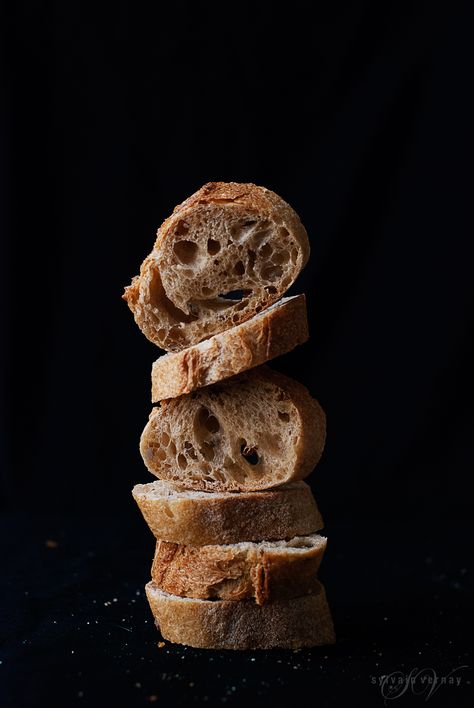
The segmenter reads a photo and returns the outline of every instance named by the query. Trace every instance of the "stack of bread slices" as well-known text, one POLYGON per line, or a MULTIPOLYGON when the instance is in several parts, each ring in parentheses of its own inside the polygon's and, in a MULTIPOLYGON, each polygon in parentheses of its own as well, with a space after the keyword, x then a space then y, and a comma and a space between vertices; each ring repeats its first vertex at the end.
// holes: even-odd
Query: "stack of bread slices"
POLYGON ((282 298, 309 259, 309 244, 306 231, 292 208, 272 191, 252 184, 208 183, 180 205, 158 230, 156 245, 123 295, 145 337, 169 352, 155 361, 152 371, 152 400, 155 404, 141 438, 140 449, 145 464, 158 481, 134 486, 133 495, 157 542, 146 594, 157 625, 166 640, 196 647, 221 649, 296 648, 334 643, 334 629, 323 586, 316 578, 327 540, 318 533, 324 524, 309 486, 303 480, 319 461, 325 442, 325 414, 303 385, 266 367, 266 362, 308 340, 305 295, 282 298))

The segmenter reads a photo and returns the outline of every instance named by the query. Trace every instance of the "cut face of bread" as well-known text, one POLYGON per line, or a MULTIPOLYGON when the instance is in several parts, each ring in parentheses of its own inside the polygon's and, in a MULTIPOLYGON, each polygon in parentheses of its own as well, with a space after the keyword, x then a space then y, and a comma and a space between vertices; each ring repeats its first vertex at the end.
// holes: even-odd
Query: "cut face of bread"
POLYGON ((312 594, 290 599, 280 599, 260 606, 250 599, 239 602, 220 600, 207 600, 178 597, 161 590, 151 581, 145 588, 148 601, 158 627, 164 639, 198 648, 244 650, 280 648, 295 649, 335 643, 334 628, 323 585, 318 581, 312 594))
POLYGON ((267 309, 243 323, 216 335, 200 343, 179 352, 169 353, 161 357, 153 364, 152 375, 152 401, 157 402, 169 398, 173 398, 230 377, 262 364, 275 357, 282 355, 308 339, 308 330, 305 298, 303 294, 294 297, 284 298, 267 309))
POLYGON ((270 488, 294 480, 301 479, 311 472, 321 456, 325 439, 325 416, 317 401, 312 398, 305 387, 295 381, 261 366, 221 384, 217 384, 165 402, 153 410, 141 437, 140 448, 143 459, 150 472, 161 478, 174 482, 190 489, 234 491, 270 488))
POLYGON ((141 330, 153 342, 166 350, 175 351, 188 347, 247 320, 279 299, 295 280, 309 258, 309 243, 305 229, 293 209, 276 194, 265 188, 250 184, 216 182, 207 184, 178 207, 159 229, 153 251, 143 262, 139 275, 125 291, 124 296, 141 330))
POLYGON ((227 545, 190 546, 158 541, 152 567, 152 580, 162 590, 175 595, 205 599, 243 600, 254 599, 260 605, 278 598, 298 597, 314 591, 317 573, 326 547, 326 538, 315 534, 310 536, 294 538, 288 541, 266 541, 258 543, 243 543, 227 545))
POLYGON ((239 543, 243 541, 260 541, 264 539, 286 539, 311 534, 322 529, 324 523, 309 486, 304 481, 294 482, 276 489, 245 493, 187 491, 172 483, 161 480, 157 480, 151 483, 135 485, 132 494, 155 538, 181 545, 197 546, 239 543))

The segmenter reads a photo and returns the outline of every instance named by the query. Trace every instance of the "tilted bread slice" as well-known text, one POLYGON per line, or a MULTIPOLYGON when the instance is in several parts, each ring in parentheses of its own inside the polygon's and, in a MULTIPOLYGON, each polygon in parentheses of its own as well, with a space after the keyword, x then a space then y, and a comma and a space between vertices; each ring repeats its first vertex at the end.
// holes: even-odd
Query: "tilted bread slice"
POLYGON ((290 599, 282 599, 260 606, 250 599, 239 602, 223 600, 207 600, 179 597, 160 590, 154 583, 150 582, 145 586, 147 597, 157 625, 164 639, 198 648, 245 650, 279 648, 296 649, 335 643, 335 636, 333 624, 323 585, 318 581, 312 594, 290 599))
POLYGON ((197 546, 238 543, 244 541, 260 541, 264 539, 286 539, 311 534, 322 529, 324 523, 310 488, 305 482, 299 481, 272 490, 246 493, 184 491, 172 483, 159 480, 151 483, 135 485, 132 493, 150 529, 156 538, 178 544, 197 546))
POLYGON ((157 402, 169 398, 173 398, 227 378, 260 365, 291 350, 308 339, 308 328, 305 298, 304 294, 292 297, 284 298, 245 322, 184 350, 164 355, 154 362, 152 370, 152 401, 157 402))
POLYGON ((183 488, 213 491, 249 491, 269 488, 303 478, 310 473, 319 460, 323 450, 325 438, 325 415, 318 403, 301 384, 266 367, 259 367, 234 378, 164 402, 153 410, 141 437, 140 448, 143 459, 148 469, 159 478, 179 483, 183 488))
POLYGON ((148 339, 168 351, 176 351, 188 347, 245 321, 278 300, 296 279, 309 257, 309 241, 305 230, 294 210, 276 194, 265 188, 250 184, 214 182, 207 184, 177 207, 159 229, 153 250, 143 263, 139 274, 125 290, 124 297, 133 313, 137 324, 148 339))
POLYGON ((158 540, 152 567, 152 580, 162 590, 174 595, 204 599, 240 600, 253 599, 261 605, 279 598, 297 597, 314 592, 317 574, 326 546, 327 538, 314 534, 309 536, 297 537, 287 541, 265 541, 257 543, 245 542, 227 545, 188 546, 158 540))

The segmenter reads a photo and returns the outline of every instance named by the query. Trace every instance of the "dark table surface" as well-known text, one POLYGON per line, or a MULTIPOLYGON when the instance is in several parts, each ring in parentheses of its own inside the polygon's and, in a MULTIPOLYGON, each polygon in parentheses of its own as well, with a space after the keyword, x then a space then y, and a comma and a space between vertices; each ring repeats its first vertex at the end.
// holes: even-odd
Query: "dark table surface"
POLYGON ((243 652, 213 652, 168 644, 162 646, 144 596, 153 550, 153 539, 137 514, 111 517, 62 517, 38 518, 25 515, 1 516, 2 578, 0 669, 0 705, 5 708, 12 706, 101 705, 287 705, 296 700, 315 706, 338 705, 424 705, 473 705, 470 621, 472 617, 470 528, 460 522, 435 528, 432 524, 402 522, 396 526, 377 520, 354 526, 328 526, 325 531, 330 541, 320 574, 332 609, 338 638, 336 646, 299 651, 243 652))

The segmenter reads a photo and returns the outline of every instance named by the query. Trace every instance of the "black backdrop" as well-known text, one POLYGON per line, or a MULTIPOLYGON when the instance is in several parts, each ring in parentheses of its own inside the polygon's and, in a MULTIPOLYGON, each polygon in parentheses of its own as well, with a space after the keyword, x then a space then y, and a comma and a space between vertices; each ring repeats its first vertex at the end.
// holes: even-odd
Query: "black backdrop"
POLYGON ((150 479, 137 452, 137 441, 149 411, 150 364, 160 352, 140 334, 120 294, 153 244, 156 228, 178 202, 209 180, 253 181, 276 190, 296 208, 308 230, 312 249, 311 261, 292 290, 307 293, 312 338, 309 343, 273 364, 303 381, 321 401, 328 414, 328 449, 312 480, 327 517, 343 514, 353 523, 360 515, 440 513, 447 516, 470 513, 470 502, 459 486, 473 470, 472 324, 473 286, 472 237, 472 174, 470 90, 470 25, 461 5, 363 2, 325 7, 303 2, 282 10, 268 3, 245 3, 219 13, 214 6, 180 2, 144 10, 119 1, 111 12, 77 3, 16 2, 9 15, 4 147, 8 180, 6 201, 7 237, 2 246, 2 319, 4 374, 2 382, 3 506, 55 510, 100 509, 105 503, 127 513, 131 484, 150 479))
POLYGON ((4 47, 2 147, 1 348, 1 507, 9 516, 56 515, 94 520, 98 529, 113 517, 125 534, 143 526, 129 494, 133 483, 151 481, 138 453, 138 439, 150 409, 150 367, 159 352, 139 331, 120 295, 152 246, 156 229, 176 204, 209 180, 253 181, 275 190, 294 206, 309 232, 312 258, 292 291, 307 294, 311 341, 272 365, 305 383, 328 412, 328 441, 323 459, 310 480, 329 528, 342 524, 354 535, 363 523, 376 535, 380 520, 396 529, 433 533, 472 515, 469 479, 474 469, 472 364, 474 285, 472 251, 472 26, 468 3, 388 2, 324 3, 294 2, 280 9, 276 3, 241 2, 237 5, 183 2, 142 4, 117 1, 112 6, 19 0, 3 10, 4 47))

